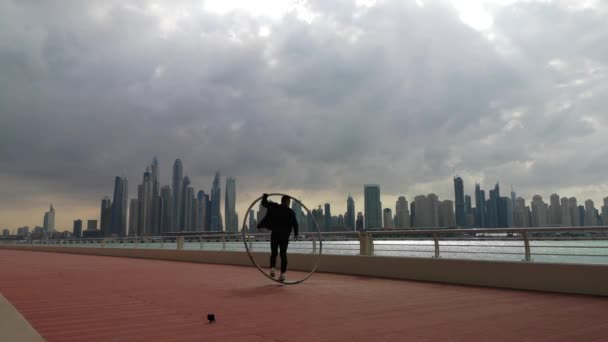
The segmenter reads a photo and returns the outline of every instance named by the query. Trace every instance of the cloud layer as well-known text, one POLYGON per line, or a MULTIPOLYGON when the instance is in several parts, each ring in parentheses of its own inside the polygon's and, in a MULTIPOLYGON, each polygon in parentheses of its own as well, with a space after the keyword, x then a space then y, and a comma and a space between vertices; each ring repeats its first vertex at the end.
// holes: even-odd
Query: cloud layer
POLYGON ((458 8, 448 1, 379 1, 370 6, 358 1, 310 1, 276 18, 239 10, 212 13, 199 1, 160 2, 78 1, 57 4, 22 1, 0 1, 0 189, 0 226, 41 225, 43 209, 52 201, 58 212, 58 226, 69 228, 74 218, 97 218, 100 198, 111 193, 114 175, 127 175, 132 196, 147 164, 155 154, 161 162, 161 182, 168 185, 173 159, 182 158, 185 170, 196 187, 209 190, 214 170, 237 177, 239 215, 257 193, 264 191, 291 191, 313 206, 329 201, 343 212, 348 191, 353 193, 361 210, 363 183, 379 183, 383 191, 383 205, 392 207, 396 196, 432 192, 452 198, 451 176, 458 173, 465 178, 466 193, 472 192, 473 182, 512 184, 528 199, 537 192, 546 197, 552 192, 600 201, 607 189, 608 147, 604 132, 608 123, 607 108, 608 6, 592 2, 586 7, 574 7, 567 1, 486 3, 493 24, 481 32, 463 22, 458 8))

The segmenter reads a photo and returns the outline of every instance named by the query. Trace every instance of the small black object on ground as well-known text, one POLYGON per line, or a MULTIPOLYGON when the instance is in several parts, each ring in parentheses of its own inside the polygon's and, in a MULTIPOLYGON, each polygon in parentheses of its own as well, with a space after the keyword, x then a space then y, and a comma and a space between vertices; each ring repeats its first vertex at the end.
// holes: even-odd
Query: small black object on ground
POLYGON ((216 316, 212 313, 208 314, 207 313, 207 317, 208 323, 214 323, 216 322, 215 317, 216 316))

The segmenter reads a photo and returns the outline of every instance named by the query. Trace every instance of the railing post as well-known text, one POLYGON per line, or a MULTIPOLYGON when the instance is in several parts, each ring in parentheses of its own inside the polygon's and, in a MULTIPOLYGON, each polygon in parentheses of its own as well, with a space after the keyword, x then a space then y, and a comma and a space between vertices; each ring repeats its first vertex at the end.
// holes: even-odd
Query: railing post
POLYGON ((371 233, 361 231, 359 234, 360 246, 360 255, 373 255, 373 240, 371 234, 371 233))
POLYGON ((164 239, 161 235, 161 249, 164 249, 164 239))
POLYGON ((203 236, 199 237, 200 246, 200 250, 204 249, 203 248, 203 237, 201 237, 203 236))
POLYGON ((315 238, 313 236, 312 243, 312 254, 316 254, 317 252, 317 243, 315 238))
POLYGON ((101 248, 105 248, 106 246, 106 239, 102 239, 101 242, 101 248))
POLYGON ((434 254, 434 258, 440 258, 440 252, 438 236, 436 233, 433 233, 434 244, 435 250, 434 254))
POLYGON ((226 237, 224 236, 222 236, 222 251, 225 251, 226 247, 226 237))
POLYGON ((529 241, 528 233, 527 231, 522 233, 522 237, 524 241, 525 253, 525 259, 521 261, 530 262, 532 261, 531 255, 531 251, 529 241))
POLYGON ((178 236, 176 242, 177 240, 177 250, 182 250, 184 246, 184 236, 178 236))

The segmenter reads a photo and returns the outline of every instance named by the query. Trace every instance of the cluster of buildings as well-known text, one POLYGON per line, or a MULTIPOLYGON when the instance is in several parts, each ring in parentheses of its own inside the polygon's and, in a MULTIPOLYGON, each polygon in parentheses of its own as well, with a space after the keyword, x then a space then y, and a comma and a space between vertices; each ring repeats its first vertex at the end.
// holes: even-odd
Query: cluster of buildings
MULTIPOLYGON (((461 177, 454 177, 454 200, 440 200, 436 194, 418 195, 410 202, 403 196, 398 196, 394 209, 382 206, 380 186, 376 184, 364 185, 364 210, 356 213, 354 198, 349 194, 346 200, 346 212, 334 215, 329 202, 306 213, 298 202, 292 200, 292 208, 295 212, 302 232, 314 231, 314 220, 322 231, 339 231, 377 229, 395 229, 457 227, 499 228, 522 227, 568 227, 608 225, 608 196, 599 211, 592 200, 585 201, 584 205, 579 205, 574 197, 566 198, 553 193, 547 204, 540 195, 534 195, 529 205, 511 189, 510 196, 502 196, 499 183, 487 192, 476 183, 473 197, 464 194, 464 183, 461 177)), ((105 197, 101 200, 100 220, 88 219, 85 231, 81 219, 74 220, 73 233, 55 231, 55 211, 52 204, 44 216, 43 227, 36 226, 31 232, 28 226, 18 228, 16 235, 38 238, 87 237, 132 236, 150 236, 180 232, 239 232, 239 222, 236 210, 236 178, 228 177, 225 183, 224 219, 220 210, 221 202, 220 173, 216 172, 209 194, 202 190, 196 192, 188 177, 184 175, 182 162, 178 158, 173 165, 172 185, 160 186, 158 162, 156 156, 144 173, 135 198, 128 198, 128 183, 126 177, 115 177, 113 198, 105 197)), ((257 213, 251 208, 246 226, 254 228, 267 212, 260 204, 257 213)), ((2 236, 10 235, 9 229, 3 229, 2 236)))
MULTIPOLYGON (((102 199, 99 230, 94 231, 95 220, 89 220, 84 236, 98 235, 106 237, 111 236, 152 236, 175 232, 219 232, 223 231, 232 232, 238 232, 238 216, 236 212, 236 179, 231 177, 226 178, 225 208, 224 206, 225 220, 222 219, 221 202, 220 173, 216 172, 210 193, 201 190, 197 192, 187 175, 185 176, 182 162, 179 158, 174 161, 171 185, 160 185, 159 178, 159 165, 158 160, 155 156, 143 174, 141 182, 138 186, 137 197, 129 199, 128 190, 128 182, 126 177, 116 177, 114 187, 113 199, 106 197, 102 199)), ((79 236, 77 227, 83 225, 77 219, 74 223, 74 235, 79 236)))

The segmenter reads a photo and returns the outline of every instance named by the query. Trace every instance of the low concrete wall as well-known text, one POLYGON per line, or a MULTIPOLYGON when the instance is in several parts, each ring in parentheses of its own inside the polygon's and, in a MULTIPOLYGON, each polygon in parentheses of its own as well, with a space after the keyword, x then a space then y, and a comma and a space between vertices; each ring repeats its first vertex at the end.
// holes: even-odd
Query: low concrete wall
MULTIPOLYGON (((446 283, 566 293, 608 296, 608 265, 559 264, 528 262, 477 261, 471 260, 415 258, 370 256, 323 255, 317 271, 331 273, 438 282, 446 283)), ((20 246, 0 246, 2 248, 37 251, 155 259, 204 263, 251 266, 247 253, 241 252, 135 249, 20 246)), ((316 259, 316 255, 296 254, 289 254, 289 269, 294 270, 309 271, 316 259)), ((254 256, 261 266, 268 267, 269 254, 256 252, 254 256)))

